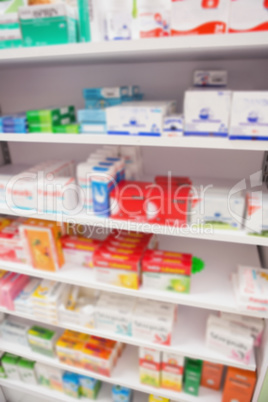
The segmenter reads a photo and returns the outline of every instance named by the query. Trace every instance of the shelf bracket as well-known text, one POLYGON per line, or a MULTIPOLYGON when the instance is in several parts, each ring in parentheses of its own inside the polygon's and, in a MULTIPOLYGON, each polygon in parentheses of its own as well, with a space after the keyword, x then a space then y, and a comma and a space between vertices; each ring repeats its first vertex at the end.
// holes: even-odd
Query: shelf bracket
POLYGON ((11 158, 9 150, 8 142, 4 141, 0 141, 0 143, 2 154, 3 163, 4 165, 8 164, 11 164, 11 158))
POLYGON ((268 186, 268 153, 267 151, 265 152, 264 153, 262 168, 262 182, 266 184, 267 188, 268 186))

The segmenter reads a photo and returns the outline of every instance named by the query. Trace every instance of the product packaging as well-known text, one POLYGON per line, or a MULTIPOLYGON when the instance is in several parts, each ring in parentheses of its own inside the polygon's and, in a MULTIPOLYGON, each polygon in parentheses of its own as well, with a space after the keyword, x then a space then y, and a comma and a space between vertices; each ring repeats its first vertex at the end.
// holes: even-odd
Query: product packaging
POLYGON ((37 385, 37 382, 35 372, 35 362, 21 357, 18 363, 18 371, 22 382, 24 382, 30 384, 37 385))
POLYGON ((27 255, 28 263, 32 265, 36 269, 48 271, 56 271, 60 269, 64 263, 64 257, 60 241, 61 233, 61 229, 56 222, 34 219, 29 218, 24 224, 20 226, 20 232, 27 255))
POLYGON ((22 346, 27 347, 28 345, 27 337, 28 331, 30 327, 30 324, 26 322, 22 319, 18 317, 14 317, 6 319, 5 319, 3 323, 1 325, 1 335, 2 339, 15 344, 15 343, 22 346))
POLYGON ((14 300, 26 285, 28 284, 30 277, 22 274, 13 273, 11 272, 3 277, 1 280, 0 297, 0 305, 8 309, 9 310, 14 310, 14 300))
POLYGON ((232 33, 255 32, 260 31, 267 31, 268 29, 267 2, 264 0, 257 0, 253 1, 249 0, 237 0, 230 2, 230 9, 229 32, 232 33))
POLYGON ((232 106, 230 128, 230 139, 268 140, 268 136, 267 132, 268 126, 268 119, 267 115, 268 107, 268 91, 239 91, 233 93, 232 102, 232 106))
POLYGON ((230 0, 226 0, 176 0, 172 2, 171 15, 171 35, 175 36, 180 35, 203 34, 222 34, 227 32, 228 25, 230 0))
POLYGON ((75 8, 67 5, 63 2, 58 3, 37 5, 22 7, 19 10, 19 17, 24 46, 39 46, 72 43, 77 42, 77 12, 75 8))
POLYGON ((252 396, 255 388, 256 380, 256 372, 244 370, 232 367, 228 367, 227 372, 223 393, 222 402, 230 402, 234 400, 238 402, 249 402, 252 400, 252 396))
POLYGON ((32 326, 28 331, 28 341, 31 348, 34 352, 43 354, 50 357, 54 357, 54 349, 57 333, 49 329, 38 326, 32 326))
POLYGON ((173 115, 169 116, 164 119, 163 136, 170 137, 179 137, 183 136, 184 126, 184 119, 182 115, 173 115))
POLYGON ((176 354, 167 352, 163 352, 163 355, 161 369, 161 387, 167 389, 178 392, 182 390, 183 375, 184 369, 184 357, 176 354))
POLYGON ((185 92, 184 103, 184 135, 205 136, 214 136, 227 137, 228 135, 229 122, 231 106, 231 91, 227 90, 203 89, 190 89, 185 92))
POLYGON ((80 390, 80 394, 82 398, 87 398, 92 400, 93 399, 94 400, 98 398, 98 394, 100 390, 101 386, 101 381, 93 378, 80 375, 79 378, 80 390))
POLYGON ((109 107, 106 109, 107 125, 107 130, 108 134, 132 135, 149 136, 160 136, 163 129, 164 119, 166 116, 174 114, 176 111, 176 101, 170 101, 168 102, 135 102, 125 103, 119 106, 109 107))
POLYGON ((171 2, 163 0, 155 0, 153 3, 149 0, 137 0, 137 23, 138 37, 143 38, 168 36, 170 32, 170 24, 171 2))
POLYGON ((63 383, 64 393, 69 396, 77 399, 80 398, 80 390, 79 375, 74 373, 69 372, 65 372, 63 375, 63 383))
POLYGON ((147 385, 152 386, 159 388, 161 385, 161 351, 156 350, 147 348, 139 348, 139 362, 140 382, 147 385))
POLYGON ((80 266, 84 266, 89 268, 93 268, 93 255, 101 244, 100 240, 90 238, 86 238, 81 236, 74 236, 66 235, 61 238, 61 243, 63 250, 64 254, 65 262, 80 266))
POLYGON ((20 358, 20 357, 10 353, 5 353, 2 358, 1 361, 3 367, 7 377, 9 379, 17 381, 21 381, 21 380, 18 369, 18 365, 20 358))
POLYGON ((33 315, 33 306, 31 297, 34 292, 40 284, 41 280, 36 278, 31 278, 29 282, 23 289, 15 299, 14 302, 14 307, 17 312, 28 315, 33 315))
POLYGON ((224 365, 212 363, 211 362, 203 361, 202 373, 201 382, 201 386, 202 386, 216 390, 220 390, 222 381, 224 365))
POLYGON ((201 360, 197 360, 189 359, 187 357, 185 367, 184 388, 184 392, 193 395, 198 396, 199 392, 201 378, 202 368, 202 362, 201 360))

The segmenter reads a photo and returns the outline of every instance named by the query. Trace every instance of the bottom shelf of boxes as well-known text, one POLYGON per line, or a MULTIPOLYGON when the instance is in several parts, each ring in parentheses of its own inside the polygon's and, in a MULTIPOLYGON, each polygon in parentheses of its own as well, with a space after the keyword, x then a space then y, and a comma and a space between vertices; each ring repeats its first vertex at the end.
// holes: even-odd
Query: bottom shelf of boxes
MULTIPOLYGON (((48 357, 38 353, 34 352, 28 347, 13 343, 1 340, 1 350, 7 352, 18 355, 37 362, 45 364, 49 366, 58 368, 64 371, 71 371, 74 373, 92 377, 111 384, 115 384, 148 394, 153 394, 171 399, 171 400, 183 402, 191 402, 196 400, 195 396, 182 392, 177 392, 163 389, 141 384, 139 376, 139 367, 138 350, 136 347, 128 346, 125 348, 114 369, 111 378, 85 369, 79 368, 63 363, 56 357, 48 357)), ((221 392, 211 390, 200 386, 198 401, 205 402, 221 402, 221 392)), ((7 386, 8 384, 8 380, 6 380, 7 386)))
MULTIPOLYGON (((74 397, 69 396, 62 392, 38 385, 27 383, 17 380, 6 379, 0 378, 0 386, 9 388, 17 391, 22 392, 39 397, 46 398, 51 401, 64 402, 74 402, 74 397)), ((100 391, 96 399, 99 402, 111 402, 112 389, 111 385, 106 383, 102 383, 100 391)), ((148 395, 137 391, 136 390, 133 394, 132 402, 148 402, 148 395)), ((87 402, 92 400, 87 398, 82 397, 78 399, 82 402, 87 402)))

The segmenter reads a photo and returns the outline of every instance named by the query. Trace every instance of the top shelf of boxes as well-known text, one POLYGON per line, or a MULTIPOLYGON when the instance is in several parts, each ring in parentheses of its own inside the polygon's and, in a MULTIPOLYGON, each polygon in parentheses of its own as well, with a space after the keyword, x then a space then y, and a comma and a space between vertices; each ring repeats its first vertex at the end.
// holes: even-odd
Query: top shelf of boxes
POLYGON ((33 63, 99 62, 128 62, 194 59, 260 57, 268 57, 268 41, 267 0, 244 1, 218 0, 176 1, 158 1, 126 0, 122 2, 96 0, 88 1, 77 1, 77 8, 74 1, 71 6, 59 0, 55 1, 51 4, 44 4, 39 0, 32 2, 27 6, 22 6, 26 1, 7 0, 0 10, 1 24, 0 48, 4 48, 0 54, 0 64, 33 63), (77 15, 78 24, 75 20, 77 15))
POLYGON ((67 63, 78 63, 82 62, 93 63, 133 62, 154 61, 166 61, 208 59, 222 59, 255 57, 268 58, 268 32, 252 32, 233 35, 229 34, 223 35, 200 35, 177 37, 157 38, 150 38, 127 41, 99 42, 83 43, 47 46, 39 47, 28 47, 0 50, 0 65, 23 64, 41 64, 48 63, 52 64, 67 63))

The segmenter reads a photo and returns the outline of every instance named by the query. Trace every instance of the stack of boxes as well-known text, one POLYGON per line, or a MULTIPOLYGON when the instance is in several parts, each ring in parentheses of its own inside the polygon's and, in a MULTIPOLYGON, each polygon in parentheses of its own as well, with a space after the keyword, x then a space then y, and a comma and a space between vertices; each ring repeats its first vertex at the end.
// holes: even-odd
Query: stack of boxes
POLYGON ((26 0, 18 0, 20 1, 12 0, 2 1, 0 3, 0 50, 3 48, 16 48, 22 46, 22 39, 19 21, 18 14, 19 7, 24 6, 26 0))
POLYGON ((33 311, 34 317, 39 320, 43 320, 51 323, 57 325, 58 323, 58 309, 65 292, 68 292, 70 285, 65 284, 45 279, 43 279, 41 283, 31 295, 31 300, 33 311))
POLYGON ((141 383, 159 388, 163 388, 179 392, 182 390, 183 381, 184 365, 184 357, 173 353, 166 352, 162 353, 163 352, 152 349, 146 348, 140 348, 139 355, 139 361, 140 379, 141 383))
POLYGON ((53 330, 35 325, 31 327, 28 331, 28 341, 29 345, 33 352, 39 353, 45 355, 45 356, 54 357, 55 353, 55 344, 58 333, 53 330))
POLYGON ((24 113, 18 113, 20 114, 13 115, 9 115, 0 117, 0 132, 7 133, 27 133, 27 127, 26 114, 24 113))
POLYGON ((10 310, 14 310, 14 300, 26 285, 28 284, 30 277, 22 274, 18 274, 13 272, 0 271, 0 305, 10 310))
POLYGON ((72 43, 77 42, 78 38, 77 27, 77 9, 61 1, 51 4, 40 4, 20 7, 19 12, 20 25, 23 38, 23 46, 39 46, 72 43))
POLYGON ((59 132, 64 132, 64 129, 68 130, 70 124, 72 127, 75 122, 75 110, 74 106, 68 106, 66 107, 49 109, 39 110, 35 110, 27 111, 26 114, 29 132, 32 133, 51 133, 60 131, 59 132))
POLYGON ((141 283, 141 261, 146 248, 155 248, 156 244, 156 240, 155 236, 149 234, 135 233, 130 233, 121 231, 122 232, 109 235, 96 252, 93 259, 97 281, 108 284, 125 287, 132 289, 138 289, 141 283))
POLYGON ((123 87, 119 87, 109 88, 105 87, 101 88, 91 88, 83 90, 83 95, 85 102, 85 109, 78 111, 78 121, 81 125, 81 133, 107 134, 106 119, 106 107, 115 106, 131 100, 138 100, 142 98, 142 95, 138 86, 125 86, 123 87))

